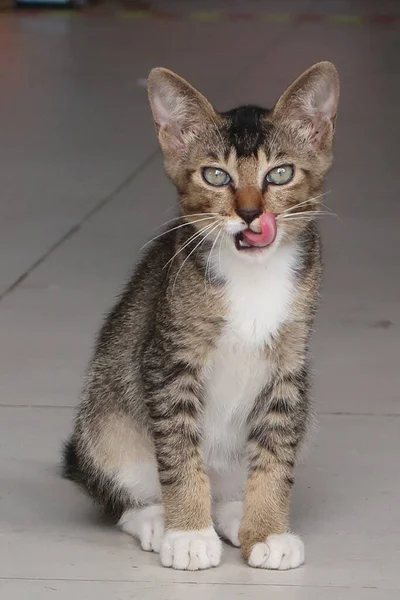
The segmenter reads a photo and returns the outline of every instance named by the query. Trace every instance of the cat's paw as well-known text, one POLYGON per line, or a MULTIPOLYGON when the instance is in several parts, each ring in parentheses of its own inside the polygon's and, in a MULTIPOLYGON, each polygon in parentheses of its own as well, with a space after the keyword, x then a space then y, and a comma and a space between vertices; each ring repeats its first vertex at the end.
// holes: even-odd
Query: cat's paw
POLYGON ((163 566, 181 570, 198 570, 207 569, 219 565, 222 553, 222 544, 213 527, 208 529, 197 531, 166 531, 161 546, 160 558, 163 566))
POLYGON ((243 515, 243 503, 240 501, 233 501, 222 503, 216 505, 213 512, 214 523, 217 533, 236 547, 240 547, 239 534, 240 525, 243 515))
POLYGON ((141 546, 144 551, 152 551, 158 553, 160 552, 161 542, 164 532, 164 513, 162 505, 152 505, 147 507, 127 510, 123 514, 118 525, 123 531, 139 539, 141 546))
POLYGON ((250 566, 259 568, 285 570, 296 568, 303 564, 305 559, 304 545, 301 539, 296 535, 289 533, 273 534, 268 537, 265 543, 256 543, 253 547, 250 554, 248 562, 250 566))

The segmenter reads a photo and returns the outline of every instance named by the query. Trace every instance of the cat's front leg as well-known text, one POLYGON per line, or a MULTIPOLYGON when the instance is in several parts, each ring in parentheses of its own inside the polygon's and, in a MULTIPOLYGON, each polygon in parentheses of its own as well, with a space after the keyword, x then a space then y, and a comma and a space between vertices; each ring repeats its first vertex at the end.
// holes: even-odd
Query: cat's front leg
POLYGON ((169 375, 158 384, 156 379, 153 379, 148 405, 150 414, 165 516, 165 532, 161 544, 160 555, 162 566, 185 570, 198 570, 217 566, 221 561, 222 544, 212 524, 210 483, 202 462, 200 447, 201 440, 200 417, 202 409, 200 387, 195 371, 178 362, 169 366, 169 375))
POLYGON ((296 352, 296 360, 289 362, 282 360, 270 384, 260 395, 250 419, 249 440, 249 470, 244 503, 244 516, 240 527, 239 538, 244 558, 250 566, 271 569, 289 569, 299 567, 304 561, 304 546, 302 540, 289 531, 289 506, 291 491, 294 481, 294 467, 297 450, 305 432, 308 418, 307 373, 305 362, 296 352))

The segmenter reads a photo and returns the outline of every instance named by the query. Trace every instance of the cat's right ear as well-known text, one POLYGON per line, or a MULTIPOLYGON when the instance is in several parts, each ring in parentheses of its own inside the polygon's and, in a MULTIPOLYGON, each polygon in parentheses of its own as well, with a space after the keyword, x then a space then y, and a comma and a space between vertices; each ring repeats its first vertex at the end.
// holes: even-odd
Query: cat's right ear
POLYGON ((339 77, 335 66, 327 60, 316 64, 311 67, 292 83, 280 98, 272 112, 272 118, 278 121, 285 121, 292 123, 302 139, 315 147, 320 147, 331 142, 339 100, 339 77))
POLYGON ((171 71, 163 68, 155 68, 150 73, 148 79, 148 89, 149 99, 160 144, 164 151, 181 152, 189 142, 195 138, 206 122, 215 117, 215 112, 210 103, 194 88, 183 79, 171 71))

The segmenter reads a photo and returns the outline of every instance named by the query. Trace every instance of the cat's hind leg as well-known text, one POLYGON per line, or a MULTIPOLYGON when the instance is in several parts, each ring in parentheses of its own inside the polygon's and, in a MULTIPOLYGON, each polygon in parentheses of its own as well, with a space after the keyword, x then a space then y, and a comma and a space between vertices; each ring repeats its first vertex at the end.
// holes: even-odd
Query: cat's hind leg
POLYGON ((213 508, 212 512, 214 525, 217 532, 221 537, 236 547, 240 547, 239 534, 240 525, 243 515, 243 503, 242 498, 247 474, 245 466, 238 466, 234 470, 224 473, 211 472, 210 477, 213 500, 213 508))
POLYGON ((129 416, 112 415, 95 424, 89 423, 76 429, 71 439, 64 447, 64 475, 79 484, 101 508, 104 513, 112 518, 123 531, 138 539, 143 550, 159 552, 164 529, 163 508, 161 502, 161 493, 155 456, 152 444, 146 436, 139 431, 129 416))

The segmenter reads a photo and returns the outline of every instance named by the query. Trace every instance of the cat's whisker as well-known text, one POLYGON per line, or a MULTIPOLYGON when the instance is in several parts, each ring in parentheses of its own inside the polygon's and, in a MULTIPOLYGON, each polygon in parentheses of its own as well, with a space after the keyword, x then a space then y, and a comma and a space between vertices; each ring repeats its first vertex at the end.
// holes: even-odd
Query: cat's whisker
MULTIPOLYGON (((222 223, 220 226, 220 231, 219 231, 217 236, 213 243, 209 253, 208 258, 206 263, 205 274, 205 288, 207 291, 207 274, 211 257, 215 246, 222 232, 222 223)), ((211 283, 211 278, 210 281, 211 283)))
POLYGON ((177 203, 176 203, 172 205, 167 208, 166 208, 164 212, 167 213, 171 211, 171 210, 178 209, 179 207, 177 203))
POLYGON ((165 226, 174 221, 179 221, 179 219, 184 219, 190 217, 199 217, 212 216, 217 217, 219 213, 194 213, 190 215, 180 215, 177 217, 172 218, 174 219, 169 219, 169 221, 165 221, 165 223, 161 223, 161 225, 156 225, 158 226, 154 228, 156 229, 160 229, 160 228, 165 226))
MULTIPOLYGON (((190 257, 199 246, 204 243, 208 236, 215 231, 215 230, 220 224, 218 223, 216 224, 212 224, 213 228, 207 232, 207 234, 203 237, 202 238, 189 253, 184 260, 182 264, 178 270, 177 274, 176 274, 172 288, 172 294, 171 294, 173 297, 176 282, 179 275, 185 264, 190 257)), ((200 232, 203 233, 203 230, 200 232)))
POLYGON ((208 230, 214 223, 213 223, 206 225, 199 230, 192 234, 188 239, 169 260, 164 266, 163 269, 169 264, 169 270, 170 270, 173 260, 178 256, 180 252, 186 248, 191 242, 201 235, 201 233, 208 230))
POLYGON ((221 257, 221 252, 222 244, 226 242, 225 241, 227 237, 227 231, 224 231, 223 235, 220 242, 219 247, 218 258, 220 271, 222 274, 221 257))
POLYGON ((214 222, 203 227, 197 232, 191 236, 187 242, 171 257, 163 267, 163 271, 178 255, 182 251, 204 232, 208 230, 212 227, 217 225, 214 222))
POLYGON ((273 124, 275 125, 276 129, 272 138, 269 144, 269 149, 272 150, 279 135, 283 129, 281 126, 281 122, 279 121, 278 123, 278 121, 273 124))
POLYGON ((180 215, 169 220, 156 227, 155 229, 158 229, 174 221, 185 218, 200 216, 198 217, 207 216, 218 216, 219 213, 215 212, 205 212, 201 213, 196 213, 185 215, 180 215))
POLYGON ((343 225, 343 222, 337 214, 330 212, 315 212, 307 211, 307 212, 288 215, 282 217, 281 221, 288 221, 292 222, 298 220, 305 220, 310 221, 317 218, 324 216, 335 216, 343 225))
MULTIPOLYGON (((331 193, 331 190, 328 191, 321 194, 306 200, 291 207, 285 210, 280 214, 283 214, 288 213, 302 206, 313 202, 331 193)), ((329 210, 332 210, 328 208, 330 207, 325 207, 329 210)))
POLYGON ((200 222, 207 220, 214 219, 217 217, 210 217, 212 216, 208 217, 189 222, 186 222, 180 225, 170 229, 154 237, 150 240, 145 243, 140 249, 140 251, 155 240, 171 232, 186 226, 200 222))
POLYGON ((221 150, 224 150, 225 146, 225 144, 218 124, 214 119, 215 130, 221 144, 221 150))
POLYGON ((284 214, 278 215, 277 219, 285 220, 287 219, 291 219, 298 216, 307 216, 312 217, 321 215, 334 216, 338 218, 338 215, 330 211, 331 212, 325 211, 300 211, 302 212, 288 214, 284 214))

